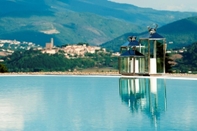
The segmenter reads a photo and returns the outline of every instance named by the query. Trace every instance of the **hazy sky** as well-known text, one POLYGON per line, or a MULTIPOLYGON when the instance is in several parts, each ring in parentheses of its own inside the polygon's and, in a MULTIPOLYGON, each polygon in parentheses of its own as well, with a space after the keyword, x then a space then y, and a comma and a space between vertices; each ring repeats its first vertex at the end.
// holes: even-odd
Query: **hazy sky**
POLYGON ((135 5, 139 7, 147 7, 159 10, 163 10, 178 11, 193 11, 197 12, 197 0, 182 0, 184 1, 178 0, 108 0, 111 1, 121 3, 126 3, 135 5))

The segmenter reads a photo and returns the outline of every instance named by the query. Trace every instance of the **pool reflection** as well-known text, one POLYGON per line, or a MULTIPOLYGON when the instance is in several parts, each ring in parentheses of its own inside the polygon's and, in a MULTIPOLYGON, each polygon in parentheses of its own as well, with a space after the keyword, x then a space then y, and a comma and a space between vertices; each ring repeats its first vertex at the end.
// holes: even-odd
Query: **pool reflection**
POLYGON ((166 96, 166 86, 165 79, 161 79, 154 77, 150 78, 120 78, 119 83, 119 90, 120 96, 122 100, 130 109, 132 113, 136 113, 140 111, 144 113, 149 117, 150 117, 151 121, 154 125, 156 128, 159 118, 160 120, 160 115, 161 113, 166 111, 167 106, 166 101, 167 103, 166 96))

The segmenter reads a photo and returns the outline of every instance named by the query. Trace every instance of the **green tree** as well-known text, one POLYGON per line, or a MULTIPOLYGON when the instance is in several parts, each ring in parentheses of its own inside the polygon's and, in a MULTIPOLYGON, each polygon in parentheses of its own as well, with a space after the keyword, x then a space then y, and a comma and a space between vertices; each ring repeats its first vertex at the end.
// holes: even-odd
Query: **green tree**
POLYGON ((0 63, 0 72, 3 73, 8 72, 8 71, 7 67, 3 64, 0 63))

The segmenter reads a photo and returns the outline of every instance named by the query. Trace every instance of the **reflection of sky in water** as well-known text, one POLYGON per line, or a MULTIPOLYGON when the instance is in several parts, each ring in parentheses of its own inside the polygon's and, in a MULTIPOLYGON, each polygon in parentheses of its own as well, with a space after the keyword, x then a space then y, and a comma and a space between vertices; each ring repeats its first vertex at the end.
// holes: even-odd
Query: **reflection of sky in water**
POLYGON ((168 107, 167 107, 171 114, 171 116, 168 112, 163 119, 165 120, 170 119, 167 121, 170 121, 170 125, 174 127, 176 129, 181 129, 196 130, 197 128, 196 124, 197 120, 195 116, 197 115, 196 111, 197 107, 197 85, 197 81, 195 80, 176 80, 172 79, 167 81, 167 99, 169 99, 168 102, 168 107), (167 118, 170 117, 171 119, 167 118))
MULTIPOLYGON (((20 130, 31 131, 40 130, 45 131, 64 130, 71 131, 98 130, 107 131, 111 130, 115 131, 124 130, 155 130, 155 126, 149 109, 147 105, 146 97, 137 102, 138 105, 141 101, 141 107, 134 111, 125 102, 121 102, 122 100, 119 94, 119 77, 102 77, 58 76, 9 76, 5 77, 1 76, 0 79, 1 86, 0 87, 0 130, 14 130, 22 131, 20 130)), ((166 79, 166 99, 167 101, 166 110, 162 110, 161 104, 157 110, 158 115, 157 120, 157 129, 160 130, 197 130, 196 126, 197 120, 195 119, 197 114, 195 110, 197 109, 197 92, 196 87, 197 81, 166 79)), ((159 102, 164 99, 158 99, 159 102)), ((145 96, 147 96, 147 92, 145 92, 145 96)))
MULTIPOLYGON (((9 130, 7 129, 16 130, 23 130, 25 126, 25 122, 35 120, 44 112, 44 108, 43 105, 39 104, 39 103, 43 101, 42 95, 38 88, 36 90, 36 87, 28 88, 21 89, 23 88, 19 87, 25 83, 16 83, 16 86, 14 86, 15 79, 12 84, 11 82, 10 85, 11 85, 10 87, 8 83, 4 85, 2 80, 2 83, 1 81, 0 98, 0 129, 5 130, 3 129, 9 130), (35 113, 36 111, 36 115, 35 113)), ((7 82, 9 81, 5 81, 5 83, 7 82)))

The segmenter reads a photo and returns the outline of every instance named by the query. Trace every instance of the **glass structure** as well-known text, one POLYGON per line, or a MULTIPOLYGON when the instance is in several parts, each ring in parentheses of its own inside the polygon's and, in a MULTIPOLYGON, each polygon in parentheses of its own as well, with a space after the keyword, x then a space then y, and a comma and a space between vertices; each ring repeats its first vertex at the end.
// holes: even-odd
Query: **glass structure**
POLYGON ((166 45, 166 39, 157 33, 156 32, 152 34, 149 33, 148 35, 144 36, 143 37, 139 39, 139 41, 145 48, 142 50, 141 51, 142 55, 143 53, 145 57, 145 72, 147 72, 149 74, 164 74, 165 72, 165 63, 166 45))
POLYGON ((128 42, 121 46, 120 50, 119 67, 119 73, 123 75, 152 75, 165 74, 165 64, 166 44, 166 39, 162 36, 157 33, 156 32, 156 28, 148 28, 149 30, 148 34, 142 35, 139 39, 139 43, 136 39, 136 37, 128 37, 130 38, 128 42))
POLYGON ((131 75, 140 74, 144 74, 145 69, 144 65, 145 59, 144 60, 145 56, 141 53, 142 48, 143 48, 136 39, 134 39, 127 42, 123 45, 121 46, 120 51, 121 54, 119 58, 119 73, 125 75, 131 75))

